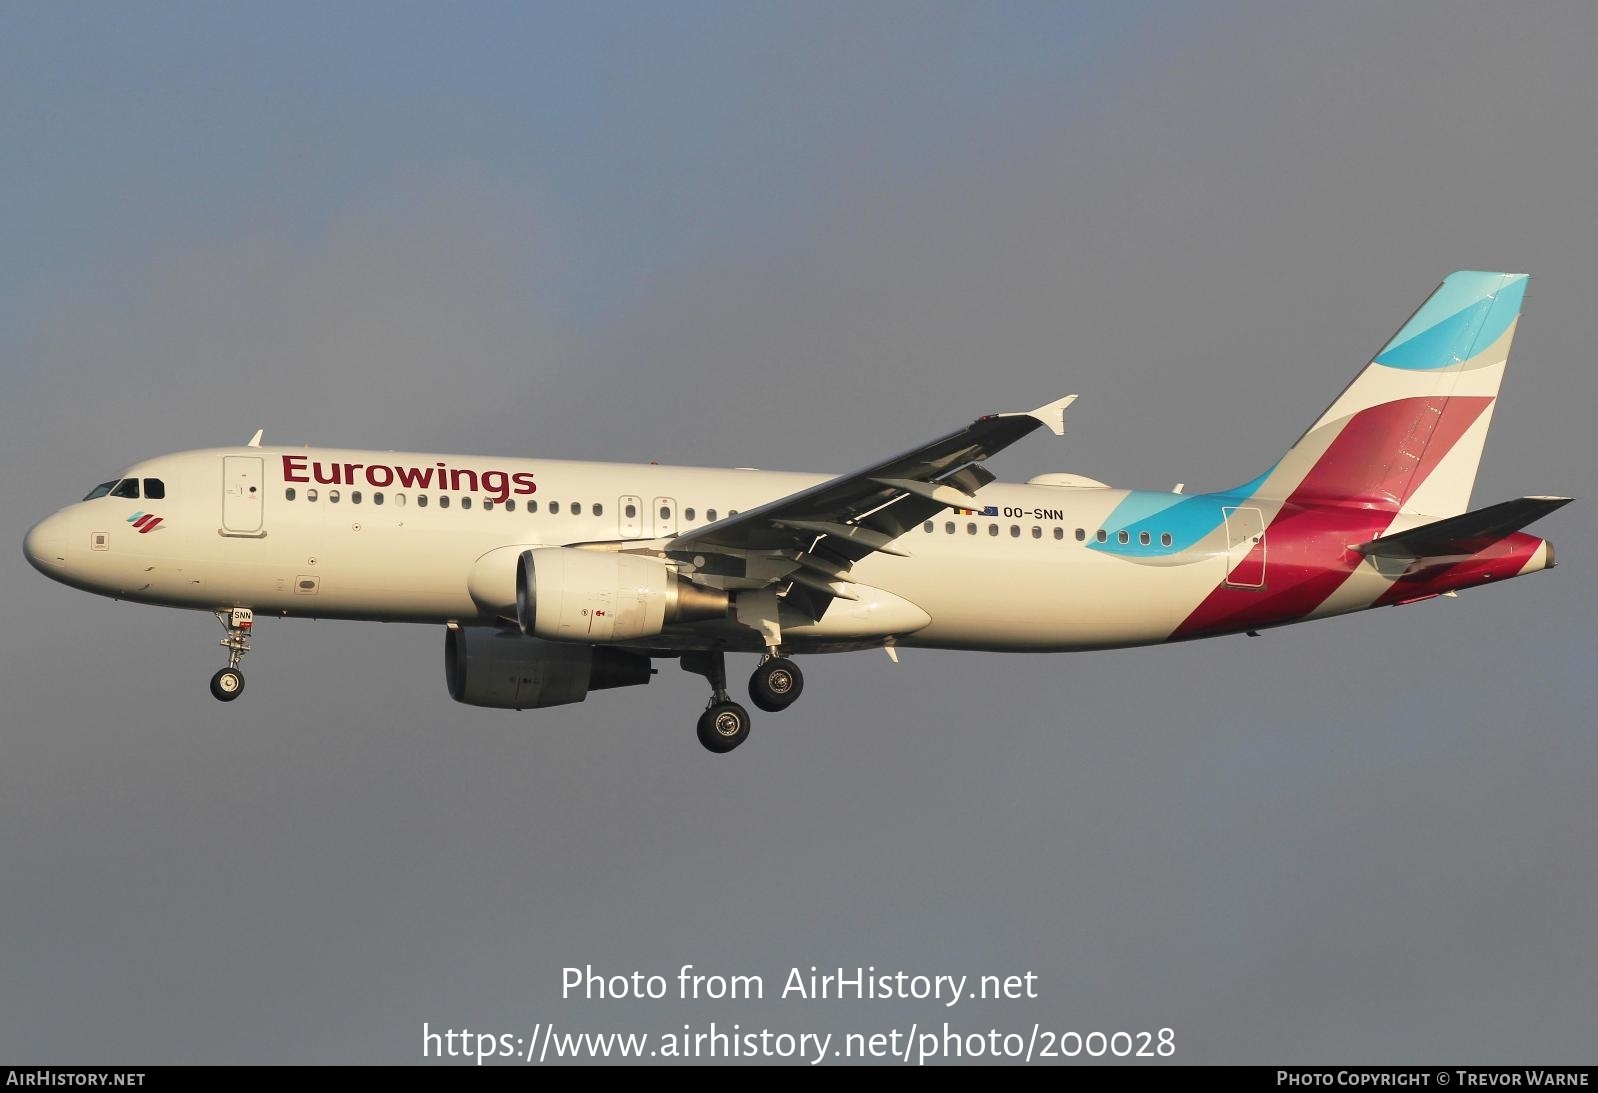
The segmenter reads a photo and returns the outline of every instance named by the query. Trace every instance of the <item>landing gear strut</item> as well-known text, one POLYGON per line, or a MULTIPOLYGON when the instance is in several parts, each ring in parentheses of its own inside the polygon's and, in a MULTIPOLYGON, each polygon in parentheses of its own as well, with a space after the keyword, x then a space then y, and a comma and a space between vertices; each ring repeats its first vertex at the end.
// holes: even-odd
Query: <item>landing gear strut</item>
POLYGON ((763 711, 772 712, 782 711, 795 702, 803 690, 803 676, 797 665, 791 660, 774 653, 768 653, 758 666, 749 681, 750 697, 754 704, 763 711))
POLYGON ((684 670, 705 676, 711 685, 713 696, 697 723, 697 733, 700 743, 711 752, 721 754, 731 751, 747 739, 750 727, 750 718, 746 709, 730 699, 727 689, 724 651, 709 651, 684 654, 681 663, 684 670))
POLYGON ((215 613, 226 634, 219 644, 228 650, 228 665, 214 674, 210 682, 210 691, 216 699, 226 702, 234 700, 241 694, 244 687, 244 678, 238 667, 244 655, 250 651, 250 635, 253 624, 253 610, 245 608, 236 608, 231 610, 220 610, 215 613))

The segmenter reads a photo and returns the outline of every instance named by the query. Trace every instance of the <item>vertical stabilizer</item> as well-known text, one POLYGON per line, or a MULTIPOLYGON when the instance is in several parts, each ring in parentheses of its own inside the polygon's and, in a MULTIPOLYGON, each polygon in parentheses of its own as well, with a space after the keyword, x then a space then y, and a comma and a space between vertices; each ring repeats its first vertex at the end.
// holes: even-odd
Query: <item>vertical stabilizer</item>
POLYGON ((1451 274, 1283 458, 1261 485, 1261 493, 1448 517, 1466 511, 1528 281, 1523 274, 1466 271, 1451 274))

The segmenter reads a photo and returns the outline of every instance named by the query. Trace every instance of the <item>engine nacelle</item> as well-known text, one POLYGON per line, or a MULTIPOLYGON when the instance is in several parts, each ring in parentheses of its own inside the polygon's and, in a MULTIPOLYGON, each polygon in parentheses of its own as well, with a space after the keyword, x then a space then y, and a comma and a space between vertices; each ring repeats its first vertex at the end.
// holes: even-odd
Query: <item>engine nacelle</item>
POLYGON ((647 684, 654 672, 647 656, 619 650, 552 642, 510 631, 484 627, 468 627, 446 631, 446 676, 451 698, 473 706, 521 710, 582 702, 590 690, 647 684))
POLYGON ((522 633, 564 642, 606 643, 656 636, 667 624, 726 618, 730 602, 728 592, 692 584, 655 559, 617 553, 554 547, 528 549, 521 554, 517 572, 517 617, 522 633))

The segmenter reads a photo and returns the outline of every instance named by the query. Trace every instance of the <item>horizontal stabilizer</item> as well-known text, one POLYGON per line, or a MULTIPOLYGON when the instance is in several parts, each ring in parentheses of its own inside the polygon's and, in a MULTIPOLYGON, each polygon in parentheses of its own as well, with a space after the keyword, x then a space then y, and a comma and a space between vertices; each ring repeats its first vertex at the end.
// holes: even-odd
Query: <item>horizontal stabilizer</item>
POLYGON ((1469 557, 1570 502, 1569 497, 1523 497, 1452 517, 1360 544, 1352 549, 1367 556, 1401 559, 1469 557))

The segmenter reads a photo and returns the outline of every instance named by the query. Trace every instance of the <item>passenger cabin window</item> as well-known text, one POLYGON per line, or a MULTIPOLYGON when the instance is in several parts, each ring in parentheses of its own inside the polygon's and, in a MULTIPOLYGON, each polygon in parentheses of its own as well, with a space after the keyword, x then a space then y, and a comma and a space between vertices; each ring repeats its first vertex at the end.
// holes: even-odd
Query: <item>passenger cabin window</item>
MULTIPOLYGON (((1077 528, 1075 531, 1075 537, 1076 541, 1081 542, 1085 541, 1086 536, 1085 529, 1081 528, 1077 528)), ((1061 536, 1058 535, 1055 537, 1059 538, 1061 536)))
POLYGON ((695 514, 696 510, 692 507, 689 507, 684 510, 684 518, 688 521, 693 521, 695 518, 695 514))
POLYGON ((515 511, 517 506, 516 500, 513 498, 507 498, 504 504, 505 511, 515 511))
POLYGON ((428 503, 428 495, 424 494, 418 494, 416 501, 418 507, 427 507, 428 503))
POLYGON ((472 500, 470 496, 460 498, 460 507, 463 509, 470 509, 472 506, 472 500))
POLYGON ((296 496, 296 491, 294 487, 287 487, 285 490, 285 499, 289 501, 295 500, 296 496))
POLYGON ((372 503, 377 506, 380 506, 384 504, 384 494, 381 492, 374 492, 372 496, 372 503))
POLYGON ((952 521, 948 521, 945 525, 946 534, 954 534, 956 530, 956 524, 952 521))
POLYGON ((537 513, 539 510, 539 503, 536 499, 532 499, 527 502, 527 511, 530 513, 537 513))
POLYGON ((593 503, 591 511, 594 516, 599 517, 603 515, 603 505, 599 503, 593 503))
POLYGON ((581 503, 577 502, 571 502, 569 508, 570 514, 574 516, 580 516, 581 512, 581 503))
MULTIPOLYGON (((1063 540, 1064 536, 1064 528, 1056 526, 1053 530, 1053 536, 1055 540, 1063 540)), ((1078 528, 1078 538, 1081 538, 1081 532, 1078 528)))
POLYGON ((118 483, 115 479, 114 481, 104 482, 94 487, 83 499, 85 501, 107 496, 118 483))
POLYGON ((1042 528, 1038 526, 1034 526, 1032 529, 1032 537, 1035 539, 1041 539, 1043 534, 1042 528))
POLYGON ((306 499, 311 502, 315 502, 318 498, 317 490, 313 488, 309 488, 306 492, 306 499))
POLYGON ((988 528, 991 537, 997 537, 999 534, 999 526, 996 524, 990 524, 988 528))
POLYGON ((1139 541, 1140 545, 1147 546, 1151 544, 1151 533, 1147 531, 1143 531, 1139 533, 1139 541))
POLYGON ((338 503, 340 499, 340 494, 338 490, 329 490, 327 495, 329 503, 338 503))
POLYGON ((164 482, 160 479, 146 477, 143 481, 145 499, 164 499, 165 495, 164 482))
POLYGON ((1117 539, 1118 543, 1124 545, 1128 543, 1130 538, 1128 531, 1122 530, 1117 533, 1117 539))
POLYGON ((111 490, 110 495, 117 498, 138 499, 140 495, 138 479, 129 478, 121 481, 111 490))
POLYGON ((1108 540, 1108 535, 1106 530, 1101 528, 1096 531, 1095 536, 1097 542, 1102 543, 1106 543, 1108 540))
MULTIPOLYGON (((706 513, 706 519, 710 522, 714 522, 718 519, 717 510, 714 508, 709 508, 706 513)), ((628 515, 632 515, 630 511, 628 515)))
POLYGON ((445 494, 439 497, 438 502, 439 508, 448 508, 450 505, 450 499, 449 495, 445 494))
POLYGON ((350 496, 351 504, 360 504, 362 501, 362 495, 361 491, 352 491, 350 496))
POLYGON ((1173 539, 1172 534, 1168 532, 1161 533, 1160 542, 1163 547, 1171 547, 1173 543, 1173 539))
POLYGON ((924 531, 931 534, 934 530, 934 524, 931 520, 924 523, 924 531))

